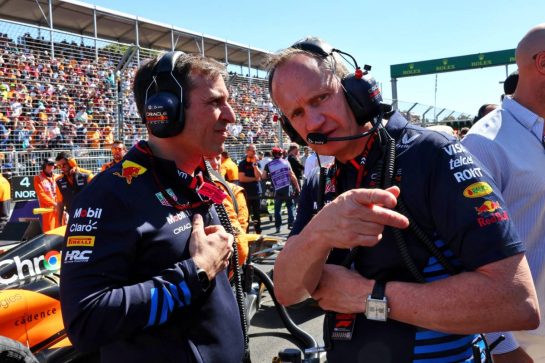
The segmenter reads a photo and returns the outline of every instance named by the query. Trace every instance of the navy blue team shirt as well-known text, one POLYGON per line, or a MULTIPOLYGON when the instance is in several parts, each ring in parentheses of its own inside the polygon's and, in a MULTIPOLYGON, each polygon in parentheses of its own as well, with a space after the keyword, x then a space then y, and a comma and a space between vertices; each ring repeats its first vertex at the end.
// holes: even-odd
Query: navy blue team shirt
MULTIPOLYGON (((395 113, 386 125, 387 132, 395 139, 396 158, 395 163, 395 179, 401 190, 401 196, 413 218, 454 266, 460 270, 471 271, 489 263, 524 252, 524 247, 513 227, 498 188, 481 163, 451 136, 409 124, 399 113, 395 113)), ((432 363, 453 362, 472 362, 471 345, 475 343, 483 347, 477 335, 454 335, 426 329, 392 320, 381 322, 367 320, 363 314, 358 314, 352 341, 334 341, 332 350, 327 353, 328 362, 432 363)), ((391 228, 386 226, 381 241, 374 247, 360 248, 354 262, 354 267, 363 277, 385 281, 415 281, 400 256, 391 228)), ((445 269, 409 231, 403 230, 403 235, 417 267, 427 282, 449 277, 445 269)), ((298 234, 310 220, 317 207, 316 200, 318 193, 318 175, 313 175, 301 195, 296 220, 291 235, 298 234)), ((324 199, 326 203, 342 192, 355 188, 357 170, 350 162, 343 164, 337 162, 335 168, 339 169, 337 182, 333 184, 330 170, 326 183, 326 193, 324 199)), ((375 142, 368 156, 366 166, 368 171, 362 183, 366 187, 378 187, 377 161, 381 158, 380 142, 375 142)), ((327 263, 340 263, 347 251, 333 250, 327 263)))
POLYGON ((82 350, 100 350, 102 362, 117 362, 121 359, 128 362, 240 362, 243 354, 243 338, 238 308, 226 274, 220 272, 212 282, 212 287, 204 292, 196 274, 196 268, 188 251, 194 213, 202 214, 206 225, 220 224, 214 208, 207 205, 181 211, 174 208, 165 193, 182 205, 200 201, 195 191, 187 186, 188 176, 177 169, 173 162, 150 157, 142 143, 129 151, 124 160, 96 176, 92 181, 76 198, 70 212, 70 222, 67 227, 61 273, 61 300, 63 317, 68 334, 75 347, 82 350), (153 174, 159 178, 159 188, 153 174))

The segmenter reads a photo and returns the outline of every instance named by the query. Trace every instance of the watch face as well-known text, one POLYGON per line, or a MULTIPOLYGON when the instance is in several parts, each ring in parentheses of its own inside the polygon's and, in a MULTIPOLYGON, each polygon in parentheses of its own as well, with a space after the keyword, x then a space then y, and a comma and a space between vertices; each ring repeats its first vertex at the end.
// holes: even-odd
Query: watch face
POLYGON ((367 319, 381 321, 387 321, 387 309, 388 309, 386 300, 380 300, 376 299, 368 298, 366 308, 365 314, 367 319))

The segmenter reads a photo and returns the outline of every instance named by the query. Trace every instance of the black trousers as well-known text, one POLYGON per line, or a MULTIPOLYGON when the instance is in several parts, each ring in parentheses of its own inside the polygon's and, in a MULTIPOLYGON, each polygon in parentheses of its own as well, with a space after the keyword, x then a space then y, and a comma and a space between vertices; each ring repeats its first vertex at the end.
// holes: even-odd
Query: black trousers
POLYGON ((248 196, 247 199, 247 204, 249 209, 249 213, 251 217, 250 224, 253 224, 255 232, 255 233, 259 234, 261 233, 260 212, 260 197, 261 196, 258 195, 254 196, 248 196))

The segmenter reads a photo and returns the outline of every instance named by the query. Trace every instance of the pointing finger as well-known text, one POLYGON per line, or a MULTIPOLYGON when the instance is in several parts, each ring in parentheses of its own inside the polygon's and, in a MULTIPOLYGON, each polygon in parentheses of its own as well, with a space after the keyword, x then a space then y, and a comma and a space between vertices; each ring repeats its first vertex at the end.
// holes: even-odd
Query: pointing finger
POLYGON ((390 187, 391 190, 371 189, 354 189, 353 192, 355 202, 365 206, 374 205, 382 205, 388 208, 394 208, 397 203, 396 195, 393 193, 397 193, 399 196, 399 188, 395 187, 390 187))

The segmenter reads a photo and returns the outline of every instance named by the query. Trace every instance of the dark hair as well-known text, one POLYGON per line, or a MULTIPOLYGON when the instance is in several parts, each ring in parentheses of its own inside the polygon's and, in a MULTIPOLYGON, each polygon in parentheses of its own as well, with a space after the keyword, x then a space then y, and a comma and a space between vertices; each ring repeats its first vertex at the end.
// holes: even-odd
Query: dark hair
POLYGON ((514 93, 516 89, 518 82, 519 75, 518 70, 513 72, 505 79, 503 87, 504 87, 504 94, 506 95, 510 95, 514 93))
POLYGON ((295 149, 298 149, 299 147, 299 146, 295 144, 291 144, 288 149, 288 152, 290 152, 295 149))
POLYGON ((487 108, 490 106, 495 106, 496 109, 498 105, 494 104, 484 104, 479 108, 478 112, 473 121, 473 123, 477 122, 479 120, 492 111, 487 111, 487 108))
POLYGON ((55 161, 59 161, 63 159, 65 160, 72 159, 73 157, 69 152, 63 151, 62 152, 58 152, 60 153, 56 156, 55 161))
MULTIPOLYGON (((188 108, 190 104, 190 100, 191 92, 195 87, 194 77, 198 75, 207 79, 215 79, 219 77, 226 77, 225 66, 217 61, 213 59, 199 55, 193 55, 187 54, 179 57, 173 71, 174 76, 181 86, 183 90, 183 102, 184 108, 188 108)), ((148 89, 148 97, 158 92, 158 87, 150 87, 156 74, 154 68, 161 56, 159 56, 143 63, 139 68, 134 78, 133 89, 135 101, 139 114, 143 117, 146 97, 146 92, 148 89)), ((161 84, 161 90, 171 90, 175 94, 179 93, 179 89, 172 77, 165 77, 158 80, 161 84)))
POLYGON ((123 146, 123 148, 127 148, 126 147, 123 141, 119 140, 114 140, 112 143, 112 145, 116 145, 116 144, 120 145, 119 144, 123 146))

